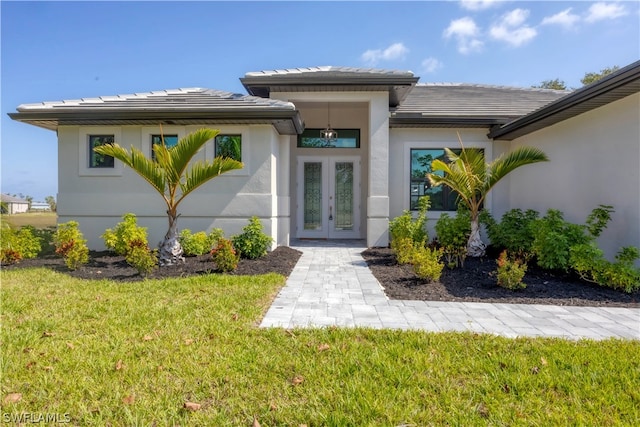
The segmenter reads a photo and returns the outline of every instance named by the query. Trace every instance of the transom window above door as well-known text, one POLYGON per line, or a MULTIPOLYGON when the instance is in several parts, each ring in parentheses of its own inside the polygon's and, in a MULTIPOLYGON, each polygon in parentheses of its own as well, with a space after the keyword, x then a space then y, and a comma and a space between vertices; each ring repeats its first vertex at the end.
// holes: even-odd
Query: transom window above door
POLYGON ((360 129, 336 129, 338 136, 336 139, 328 141, 321 137, 321 133, 322 129, 305 129, 303 133, 298 136, 298 141, 297 146, 303 148, 360 148, 360 129))

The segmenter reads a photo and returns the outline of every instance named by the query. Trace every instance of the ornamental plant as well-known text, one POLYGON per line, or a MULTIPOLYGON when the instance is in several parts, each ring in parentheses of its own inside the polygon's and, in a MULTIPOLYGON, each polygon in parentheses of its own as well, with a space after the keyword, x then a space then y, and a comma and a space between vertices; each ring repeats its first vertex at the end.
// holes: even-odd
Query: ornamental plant
POLYGON ((435 226, 435 230, 437 235, 437 241, 442 249, 449 268, 462 267, 467 256, 467 243, 469 235, 471 231, 471 224, 469 212, 463 209, 458 209, 455 217, 451 218, 447 213, 443 213, 438 220, 435 226))
POLYGON ((411 211, 405 210, 402 215, 397 217, 390 221, 389 225, 389 229, 391 241, 391 248, 397 253, 396 246, 404 239, 409 239, 413 242, 413 246, 419 247, 420 246, 424 247, 428 241, 428 233, 425 227, 427 220, 427 212, 430 207, 430 200, 428 196, 424 196, 419 199, 418 206, 418 211, 415 219, 411 211))
POLYGON ((483 210, 480 215, 480 221, 486 226, 487 234, 493 246, 501 249, 505 249, 519 259, 523 259, 526 263, 533 257, 532 244, 535 238, 534 229, 532 225, 539 215, 537 211, 530 209, 523 211, 520 209, 511 209, 503 214, 500 222, 497 222, 487 210, 483 210))
POLYGON ((0 262, 3 264, 11 264, 16 263, 23 259, 33 258, 37 257, 41 250, 41 245, 42 239, 36 235, 36 230, 31 226, 25 226, 19 229, 15 229, 7 221, 2 221, 1 226, 0 253, 0 262))
POLYGON ((79 228, 78 222, 74 221, 70 221, 66 223, 59 224, 53 238, 54 245, 56 249, 55 253, 63 257, 67 266, 71 270, 75 270, 89 261, 89 251, 84 238, 79 228))
POLYGON ((126 256, 131 249, 134 241, 138 246, 141 242, 146 246, 148 245, 147 232, 147 228, 138 226, 137 223, 136 215, 132 213, 127 213, 122 216, 122 221, 116 225, 115 229, 107 229, 101 237, 104 241, 107 248, 122 256, 126 256))
POLYGON ((94 149, 95 153, 116 158, 135 171, 157 191, 164 200, 168 217, 168 230, 159 248, 159 261, 161 266, 173 265, 184 260, 182 247, 180 243, 177 225, 179 205, 189 194, 210 180, 232 170, 241 169, 244 164, 230 158, 218 156, 211 161, 192 161, 201 149, 218 134, 219 130, 207 129, 200 129, 180 139, 174 147, 168 147, 164 144, 154 144, 153 148, 154 154, 153 158, 148 157, 140 150, 132 146, 130 151, 120 146, 116 143, 103 145, 94 149))
POLYGON ((211 251, 212 260, 216 265, 218 270, 222 272, 230 272, 236 270, 238 265, 240 256, 239 255, 234 248, 231 240, 224 238, 218 240, 217 245, 211 251))
POLYGON ((571 268, 575 270, 583 280, 603 286, 622 290, 625 292, 630 293, 640 288, 640 270, 634 266, 634 262, 640 257, 640 250, 635 247, 623 247, 617 254, 613 263, 604 258, 603 251, 596 247, 595 243, 592 242, 588 244, 582 244, 573 246, 570 251, 570 262, 571 268))
POLYGON ((129 244, 125 259, 128 264, 135 268, 140 275, 144 277, 148 276, 156 267, 158 262, 157 260, 156 251, 153 250, 147 245, 146 240, 139 239, 130 241, 129 244))
POLYGON ((186 256, 196 256, 203 255, 210 252, 213 247, 217 245, 218 240, 224 237, 224 233, 222 229, 218 228, 214 228, 209 234, 203 231, 193 233, 188 229, 183 229, 180 233, 179 239, 186 256))
POLYGON ((503 250, 497 260, 497 284, 502 287, 513 290, 517 290, 526 288, 526 284, 522 282, 527 269, 527 264, 518 259, 510 259, 507 254, 507 250, 503 250))
POLYGON ((241 233, 232 238, 233 247, 237 250, 240 256, 249 259, 255 259, 266 255, 269 245, 273 242, 272 238, 264 233, 262 224, 257 216, 253 216, 249 221, 249 224, 243 228, 241 233))
POLYGON ((426 247, 422 247, 414 249, 412 260, 414 271, 417 277, 430 282, 436 282, 440 279, 444 264, 439 261, 442 255, 442 249, 434 249, 426 247))

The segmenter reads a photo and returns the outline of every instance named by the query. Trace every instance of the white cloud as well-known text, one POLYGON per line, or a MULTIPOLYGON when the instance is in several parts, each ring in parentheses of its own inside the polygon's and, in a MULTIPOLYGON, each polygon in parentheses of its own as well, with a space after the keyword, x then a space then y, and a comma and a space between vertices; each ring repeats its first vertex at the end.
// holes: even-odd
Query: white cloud
POLYGON ((529 11, 524 9, 516 9, 501 16, 501 21, 495 24, 491 27, 489 32, 492 38, 501 41, 503 41, 515 47, 520 46, 528 42, 537 36, 537 31, 525 24, 525 22, 529 15, 529 11))
POLYGON ((374 65, 381 61, 387 61, 399 59, 404 59, 405 55, 409 52, 409 49, 405 47, 403 43, 396 43, 391 45, 385 49, 368 50, 361 55, 361 59, 365 62, 369 64, 374 65))
POLYGON ((492 7, 498 4, 504 0, 461 0, 460 3, 463 8, 469 10, 475 11, 487 9, 492 7))
POLYGON ((599 2, 601 3, 596 3, 590 6, 585 21, 591 23, 602 20, 609 19, 614 19, 626 15, 627 11, 624 5, 616 3, 609 3, 599 2))
POLYGON ((480 29, 470 17, 465 17, 451 21, 447 28, 443 33, 444 38, 454 38, 457 40, 459 52, 465 54, 481 50, 484 44, 479 38, 480 34, 480 29))
POLYGON ((443 66, 442 62, 435 58, 431 57, 424 59, 421 64, 421 65, 423 69, 426 73, 432 73, 443 67, 443 66))
POLYGON ((545 17, 542 22, 542 25, 558 25, 562 26, 566 28, 571 28, 580 20, 579 16, 571 13, 572 8, 570 8, 551 16, 545 17))

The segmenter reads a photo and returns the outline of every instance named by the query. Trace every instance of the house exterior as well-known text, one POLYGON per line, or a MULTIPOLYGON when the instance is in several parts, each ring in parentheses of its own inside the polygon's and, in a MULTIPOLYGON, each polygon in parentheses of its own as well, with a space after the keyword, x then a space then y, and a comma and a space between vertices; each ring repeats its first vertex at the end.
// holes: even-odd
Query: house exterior
POLYGON ((1 194, 1 200, 3 204, 6 204, 6 214, 12 214, 25 213, 29 211, 29 203, 27 200, 5 194, 1 194))
POLYGON ((497 218, 511 208, 536 209, 542 214, 551 207, 563 211, 567 220, 583 222, 589 212, 599 204, 613 205, 616 212, 600 243, 610 257, 622 245, 640 246, 640 107, 640 60, 595 83, 573 92, 466 84, 420 84, 412 72, 340 67, 319 67, 250 72, 240 79, 248 94, 193 88, 23 105, 10 115, 13 119, 58 132, 59 192, 57 196, 59 221, 77 220, 92 249, 104 249, 100 234, 117 223, 123 214, 132 211, 149 231, 151 241, 160 241, 168 226, 163 201, 140 177, 117 161, 96 156, 91 147, 114 141, 125 147, 134 146, 151 155, 152 145, 163 135, 167 144, 203 126, 219 129, 221 134, 198 155, 205 160, 220 154, 238 156, 245 168, 217 177, 190 195, 181 206, 180 227, 197 231, 220 227, 230 236, 239 232, 251 216, 258 216, 276 245, 287 245, 292 238, 339 239, 365 239, 368 246, 387 246, 389 220, 416 206, 418 199, 427 193, 433 199, 429 219, 436 220, 442 212, 455 210, 455 197, 442 187, 430 188, 425 178, 432 159, 443 156, 443 148, 477 147, 483 150, 488 161, 520 145, 537 146, 547 153, 551 162, 523 167, 506 178, 492 192, 485 205, 497 218), (337 132, 337 138, 321 138, 324 129, 337 132))

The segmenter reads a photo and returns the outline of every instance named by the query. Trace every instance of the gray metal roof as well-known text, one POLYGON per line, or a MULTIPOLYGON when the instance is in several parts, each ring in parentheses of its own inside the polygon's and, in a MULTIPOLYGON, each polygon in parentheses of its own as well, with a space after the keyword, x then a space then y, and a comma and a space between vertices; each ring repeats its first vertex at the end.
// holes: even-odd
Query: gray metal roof
POLYGON ((391 113, 390 126, 395 127, 446 127, 451 126, 486 127, 498 124, 503 124, 529 113, 570 93, 569 91, 564 91, 541 89, 456 83, 440 83, 436 84, 420 84, 414 87, 403 102, 391 113))
POLYGON ((19 203, 28 204, 28 200, 20 198, 8 195, 9 194, 0 194, 0 199, 2 202, 11 203, 19 203))
POLYGON ((640 92, 640 61, 637 61, 601 79, 547 105, 531 113, 502 126, 493 128, 488 136, 493 139, 504 140, 512 140, 602 106, 633 94, 640 92))
POLYGON ((240 79, 249 94, 264 97, 269 97, 271 92, 307 92, 330 91, 387 91, 389 95, 389 105, 394 107, 401 103, 411 89, 417 82, 419 78, 414 76, 411 71, 389 70, 370 68, 364 68, 333 66, 323 66, 319 67, 298 68, 252 72, 246 73, 244 78, 240 79))
POLYGON ((62 125, 155 125, 159 123, 188 125, 193 124, 273 124, 281 134, 298 134, 305 128, 294 104, 288 102, 222 91, 199 88, 184 88, 179 89, 120 95, 19 105, 16 112, 8 115, 13 119, 53 130, 62 125))

